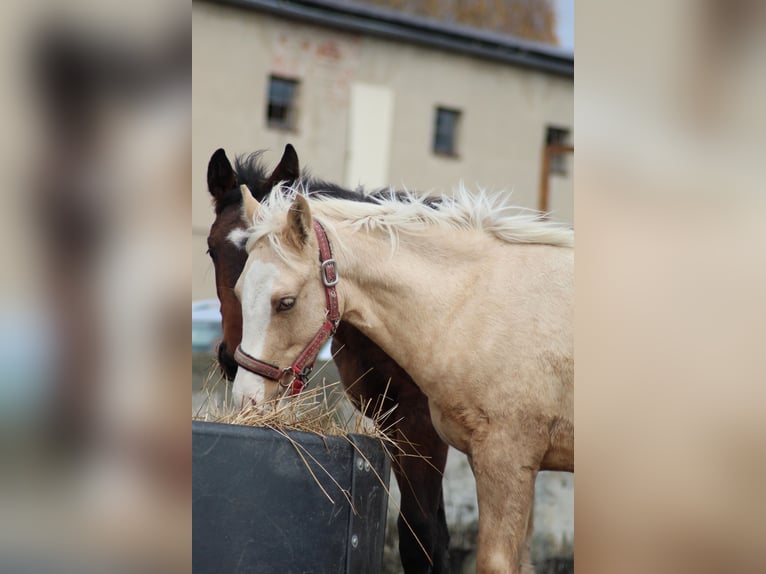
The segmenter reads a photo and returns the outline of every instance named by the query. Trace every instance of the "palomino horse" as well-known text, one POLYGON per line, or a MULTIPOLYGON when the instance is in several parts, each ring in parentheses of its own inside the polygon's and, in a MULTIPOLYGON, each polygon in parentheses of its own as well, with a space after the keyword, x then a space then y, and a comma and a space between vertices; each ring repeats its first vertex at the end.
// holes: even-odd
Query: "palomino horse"
MULTIPOLYGON (((402 452, 395 453, 394 470, 401 493, 401 514, 398 525, 400 554, 405 574, 445 574, 449 571, 448 558, 449 537, 445 519, 442 489, 442 475, 446 462, 448 447, 438 436, 431 423, 426 397, 403 370, 377 346, 352 325, 341 321, 334 336, 333 351, 342 382, 351 401, 358 406, 370 400, 377 405, 384 401, 380 412, 387 412, 393 404, 399 404, 386 431, 400 445, 402 452), (433 567, 421 547, 421 543, 432 559, 433 567)), ((270 175, 261 164, 257 153, 237 160, 235 171, 221 148, 213 154, 208 167, 208 186, 214 202, 216 216, 208 237, 208 249, 214 265, 217 290, 223 319, 223 338, 218 350, 219 363, 226 377, 232 381, 238 369, 232 353, 241 342, 242 323, 240 302, 234 295, 234 286, 245 264, 247 256, 243 248, 229 241, 229 237, 246 227, 242 215, 242 197, 238 183, 247 185, 258 200, 263 200, 278 181, 291 185, 296 182, 309 191, 358 201, 367 199, 362 195, 310 177, 300 178, 298 158, 293 147, 288 145, 280 162, 270 175)))
POLYGON ((242 304, 243 330, 233 391, 268 407, 294 379, 308 345, 342 318, 373 340, 412 376, 427 397, 433 425, 444 440, 467 454, 476 479, 479 508, 478 573, 516 573, 528 568, 526 550, 531 528, 535 479, 539 469, 574 471, 573 376, 573 231, 540 219, 539 214, 509 209, 503 195, 471 194, 463 189, 433 205, 415 197, 383 199, 371 204, 302 194, 294 189, 279 188, 262 205, 243 188, 246 218, 253 222, 246 245, 248 260, 235 288, 242 304))

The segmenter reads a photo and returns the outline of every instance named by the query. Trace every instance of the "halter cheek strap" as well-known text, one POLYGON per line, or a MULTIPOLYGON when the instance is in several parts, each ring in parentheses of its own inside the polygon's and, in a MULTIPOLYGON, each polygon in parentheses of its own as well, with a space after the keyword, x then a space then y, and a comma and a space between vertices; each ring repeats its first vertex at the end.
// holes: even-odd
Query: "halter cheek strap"
POLYGON ((336 286, 339 280, 336 263, 333 258, 328 236, 319 221, 313 220, 313 227, 318 241, 319 249, 320 273, 325 290, 327 314, 325 321, 318 331, 292 364, 288 367, 282 368, 253 357, 244 351, 239 344, 234 353, 234 358, 238 365, 248 371, 268 379, 276 381, 287 390, 289 396, 297 395, 304 389, 307 383, 307 379, 313 368, 318 353, 323 344, 334 334, 340 319, 336 286), (289 372, 292 376, 290 383, 283 382, 289 372))

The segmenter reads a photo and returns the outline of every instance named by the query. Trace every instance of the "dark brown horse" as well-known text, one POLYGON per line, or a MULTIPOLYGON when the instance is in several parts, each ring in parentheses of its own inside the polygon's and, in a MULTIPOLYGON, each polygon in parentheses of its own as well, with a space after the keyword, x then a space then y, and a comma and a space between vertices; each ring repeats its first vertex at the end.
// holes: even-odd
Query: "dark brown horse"
MULTIPOLYGON (((341 322, 333 339, 333 355, 348 397, 357 407, 368 400, 377 405, 383 404, 383 412, 396 403, 395 417, 397 421, 387 432, 401 447, 403 452, 397 455, 393 467, 401 492, 401 512, 414 531, 417 541, 400 514, 398 524, 400 557, 406 574, 426 573, 443 574, 449 571, 448 554, 449 537, 445 519, 442 489, 442 475, 446 462, 448 447, 438 436, 431 422, 427 399, 406 372, 371 341, 351 325, 341 322), (417 540, 425 547, 433 563, 424 554, 417 540)), ((233 230, 245 227, 241 214, 241 196, 239 185, 246 184, 258 201, 264 200, 276 183, 283 182, 293 186, 298 180, 312 193, 327 194, 364 202, 365 195, 305 175, 301 177, 297 155, 292 145, 287 145, 280 163, 269 176, 260 162, 258 153, 237 159, 235 171, 222 149, 217 150, 211 158, 208 168, 208 188, 213 198, 216 216, 208 238, 208 250, 215 268, 216 285, 223 319, 223 338, 218 349, 219 362, 227 379, 233 380, 238 366, 231 355, 242 338, 241 306, 234 292, 234 286, 245 264, 247 254, 227 238, 233 230)))

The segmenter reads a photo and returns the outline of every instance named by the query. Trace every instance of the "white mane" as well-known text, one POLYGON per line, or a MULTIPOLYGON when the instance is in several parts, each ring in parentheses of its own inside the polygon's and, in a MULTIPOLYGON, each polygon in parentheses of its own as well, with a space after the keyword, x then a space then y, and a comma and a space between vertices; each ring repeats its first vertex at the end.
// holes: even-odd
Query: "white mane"
MULTIPOLYGON (((390 236, 393 242, 402 233, 421 234, 429 228, 436 227, 467 230, 480 230, 509 243, 543 244, 566 247, 573 247, 574 231, 567 226, 546 220, 543 213, 530 209, 509 205, 510 193, 481 191, 472 193, 461 184, 452 196, 437 196, 417 195, 407 192, 385 194, 371 202, 354 201, 312 194, 308 199, 313 214, 325 225, 327 216, 337 224, 357 229, 382 231, 390 236)), ((247 250, 260 238, 269 235, 273 238, 272 245, 281 252, 274 233, 285 226, 287 212, 297 193, 308 197, 305 188, 275 188, 261 205, 253 225, 248 231, 247 250)))

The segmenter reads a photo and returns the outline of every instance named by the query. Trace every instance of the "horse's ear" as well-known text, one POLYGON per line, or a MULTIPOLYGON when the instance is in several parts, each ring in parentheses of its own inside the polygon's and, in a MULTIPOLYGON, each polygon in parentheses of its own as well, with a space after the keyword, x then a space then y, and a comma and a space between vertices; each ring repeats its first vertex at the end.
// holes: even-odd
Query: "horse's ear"
POLYGON ((260 204, 252 194, 247 186, 243 184, 240 187, 240 191, 242 195, 243 203, 242 202, 243 217, 248 224, 252 225, 254 221, 254 218, 260 207, 260 204))
POLYGON ((237 177, 223 149, 219 148, 213 154, 209 162, 207 175, 208 187, 210 193, 216 201, 223 197, 223 195, 235 188, 237 183, 237 177))
POLYGON ((268 193, 274 186, 281 182, 285 182, 288 186, 292 186, 300 176, 299 161, 297 153, 291 144, 287 144, 280 161, 269 178, 266 187, 268 193))
POLYGON ((297 250, 302 250, 308 243, 313 224, 309 205, 307 199, 301 195, 297 195, 288 212, 288 216, 287 227, 285 231, 286 238, 297 250))

